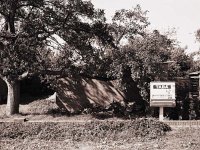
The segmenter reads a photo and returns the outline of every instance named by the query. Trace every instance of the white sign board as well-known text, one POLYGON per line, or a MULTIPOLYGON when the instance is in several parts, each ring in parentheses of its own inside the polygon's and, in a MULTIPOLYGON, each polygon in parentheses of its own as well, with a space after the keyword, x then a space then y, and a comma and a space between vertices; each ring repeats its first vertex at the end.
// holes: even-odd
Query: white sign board
POLYGON ((150 99, 153 100, 175 100, 175 82, 151 82, 150 85, 150 99))
POLYGON ((160 82, 151 82, 150 85, 150 105, 153 106, 159 106, 174 107, 175 105, 175 82, 164 82, 158 81, 160 82))

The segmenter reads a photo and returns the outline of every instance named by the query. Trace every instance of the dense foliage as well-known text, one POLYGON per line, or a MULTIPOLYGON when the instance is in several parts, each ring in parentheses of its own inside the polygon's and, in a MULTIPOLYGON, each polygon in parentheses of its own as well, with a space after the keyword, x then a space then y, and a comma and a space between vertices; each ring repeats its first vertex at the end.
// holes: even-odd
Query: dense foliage
POLYGON ((40 0, 0 0, 0 20, 1 24, 0 35, 0 46, 1 50, 0 55, 0 77, 7 83, 8 89, 8 114, 17 113, 19 104, 19 87, 18 82, 30 75, 37 74, 41 74, 45 75, 53 72, 50 71, 59 71, 59 76, 63 71, 66 75, 75 63, 79 63, 86 64, 94 54, 96 50, 94 46, 95 42, 98 41, 99 45, 105 45, 107 44, 112 45, 112 38, 108 33, 104 24, 105 19, 103 10, 95 10, 91 2, 78 0, 77 1, 69 0, 40 0), (53 63, 52 54, 52 49, 55 53, 56 49, 60 53, 57 65, 53 63))
POLYGON ((192 59, 185 54, 183 49, 176 45, 174 40, 156 30, 152 31, 147 30, 149 23, 146 15, 148 11, 143 11, 139 5, 132 9, 128 10, 123 9, 117 11, 114 15, 111 23, 106 23, 106 19, 103 10, 95 9, 93 5, 90 1, 75 0, 0 0, 0 21, 1 25, 0 32, 0 77, 7 83, 8 89, 8 114, 18 113, 19 103, 19 81, 31 75, 39 75, 47 80, 52 81, 55 77, 66 76, 76 74, 107 79, 118 79, 122 82, 119 83, 126 95, 127 101, 136 101, 143 105, 145 111, 145 106, 149 106, 149 83, 153 80, 165 80, 179 76, 183 77, 187 75, 187 71, 191 68, 192 63, 192 59), (134 88, 135 93, 129 95, 129 87, 134 88))
POLYGON ((169 38, 168 35, 163 35, 156 30, 152 32, 147 32, 147 30, 143 36, 137 36, 133 38, 130 38, 126 44, 120 46, 118 51, 116 50, 111 54, 112 60, 108 65, 110 70, 107 71, 108 75, 117 78, 121 80, 120 84, 125 93, 128 95, 127 98, 132 101, 138 102, 139 100, 140 105, 145 105, 148 110, 149 106, 149 93, 150 95, 149 86, 150 82, 158 80, 163 81, 170 80, 174 81, 178 77, 187 77, 188 73, 192 66, 193 61, 192 58, 187 55, 182 48, 177 45, 174 40, 169 38), (129 90, 134 90, 134 93, 129 90))
POLYGON ((95 39, 104 44, 111 42, 112 37, 107 34, 106 26, 105 28, 104 23, 103 10, 95 10, 90 2, 75 1, 67 0, 69 1, 60 0, 58 1, 52 0, 32 1, 11 0, 7 1, 1 1, 0 10, 2 27, 0 36, 1 40, 1 76, 11 78, 11 80, 18 79, 24 72, 33 73, 46 69, 52 65, 47 58, 50 49, 52 49, 63 52, 63 56, 58 59, 64 61, 67 69, 67 63, 71 63, 74 61, 72 55, 78 55, 84 63, 90 56, 88 55, 93 55, 94 48, 92 44, 95 39), (59 42, 59 37, 62 42, 59 42))

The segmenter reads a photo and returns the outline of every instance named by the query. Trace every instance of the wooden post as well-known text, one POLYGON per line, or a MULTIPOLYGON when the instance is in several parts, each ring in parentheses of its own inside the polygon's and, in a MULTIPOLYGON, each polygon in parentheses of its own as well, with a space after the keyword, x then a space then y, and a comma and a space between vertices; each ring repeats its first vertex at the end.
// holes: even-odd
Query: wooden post
POLYGON ((159 121, 163 121, 164 119, 164 107, 160 106, 162 107, 159 107, 159 121))

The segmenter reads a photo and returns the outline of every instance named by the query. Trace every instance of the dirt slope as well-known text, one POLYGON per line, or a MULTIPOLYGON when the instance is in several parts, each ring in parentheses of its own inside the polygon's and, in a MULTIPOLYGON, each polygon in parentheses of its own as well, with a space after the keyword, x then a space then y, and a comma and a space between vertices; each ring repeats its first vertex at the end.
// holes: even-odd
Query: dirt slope
POLYGON ((95 105, 106 106, 115 101, 119 102, 123 104, 124 102, 124 94, 116 88, 115 87, 113 83, 115 81, 103 81, 95 79, 81 78, 71 79, 67 78, 63 78, 59 80, 59 87, 57 90, 57 103, 61 108, 66 109, 72 113, 75 113, 86 108, 92 106, 90 105, 95 105))

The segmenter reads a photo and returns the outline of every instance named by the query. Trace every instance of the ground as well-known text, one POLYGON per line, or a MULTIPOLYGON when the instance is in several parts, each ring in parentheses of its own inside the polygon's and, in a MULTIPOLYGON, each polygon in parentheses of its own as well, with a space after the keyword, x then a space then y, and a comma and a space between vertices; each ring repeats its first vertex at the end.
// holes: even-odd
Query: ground
MULTIPOLYGON (((194 136, 190 137, 191 135, 190 133, 187 137, 181 138, 183 137, 179 134, 182 133, 182 130, 177 130, 168 134, 167 136, 157 140, 155 140, 144 142, 133 141, 129 143, 127 142, 124 143, 123 140, 110 142, 105 141, 101 142, 89 142, 91 141, 85 142, 74 142, 69 140, 61 141, 50 141, 34 139, 35 140, 25 140, 5 141, 1 141, 2 150, 3 149, 13 150, 20 149, 24 149, 29 150, 36 149, 54 149, 58 149, 62 150, 67 149, 74 150, 72 149, 88 150, 113 149, 113 150, 118 149, 124 150, 128 149, 143 150, 150 149, 154 150, 158 149, 167 150, 185 150, 189 149, 198 150, 200 147, 199 140, 199 136, 194 136)), ((194 130, 189 130, 192 131, 196 131, 194 130)))
MULTIPOLYGON (((164 133, 159 129, 154 130, 157 126, 156 122, 149 122, 149 126, 155 125, 153 129, 152 129, 146 130, 146 127, 140 128, 140 132, 136 129, 132 120, 125 120, 117 118, 111 118, 103 120, 99 120, 90 115, 64 116, 56 112, 57 108, 54 101, 42 99, 26 104, 20 106, 20 114, 12 117, 5 117, 5 105, 0 105, 0 129, 1 133, 0 138, 0 149, 3 150, 53 150, 115 150, 125 150, 129 149, 138 150, 156 150, 160 149, 165 150, 196 150, 200 149, 200 131, 198 127, 180 127, 178 128, 172 127, 172 131, 164 133), (27 118, 29 122, 23 122, 19 119, 17 122, 16 118, 27 118), (148 136, 149 132, 151 136, 148 136)), ((142 122, 139 122, 139 125, 143 126, 142 122)))
POLYGON ((80 140, 75 140, 68 138, 57 140, 59 139, 45 139, 37 138, 33 139, 29 138, 21 139, 8 139, 10 138, 0 140, 0 149, 5 150, 39 150, 37 149, 44 150, 68 150, 66 149, 73 150, 104 150, 102 149, 109 150, 125 150, 129 149, 138 150, 159 150, 157 149, 164 150, 196 150, 200 149, 200 134, 199 129, 185 128, 177 128, 179 129, 174 129, 168 133, 164 136, 155 139, 145 140, 142 138, 138 139, 134 139, 134 138, 130 140, 119 138, 117 140, 107 139, 103 138, 98 141, 89 139, 88 141, 86 136, 80 140))

